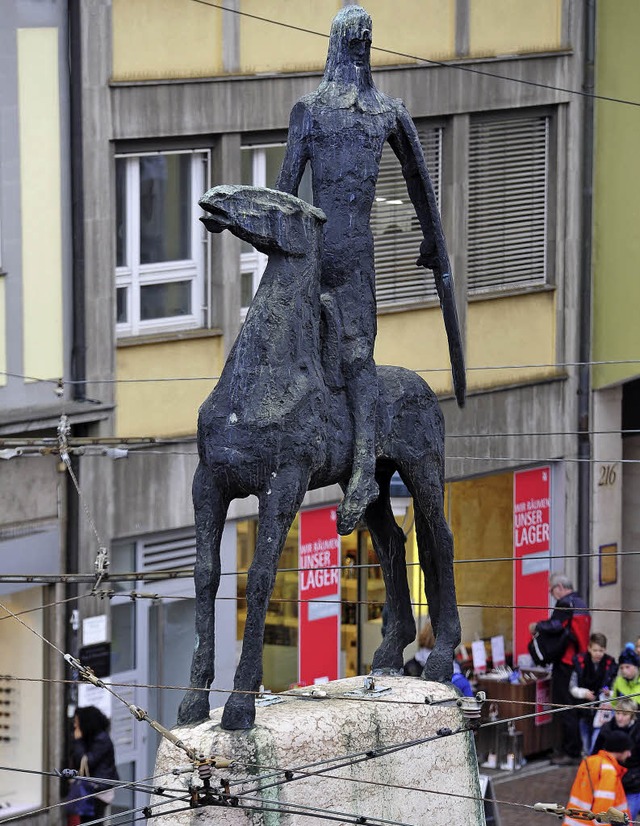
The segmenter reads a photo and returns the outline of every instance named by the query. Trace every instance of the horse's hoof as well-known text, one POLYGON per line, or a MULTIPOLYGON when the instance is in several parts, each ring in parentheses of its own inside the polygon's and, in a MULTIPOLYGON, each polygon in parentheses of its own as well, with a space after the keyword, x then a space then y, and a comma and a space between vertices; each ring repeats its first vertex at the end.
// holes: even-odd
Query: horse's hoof
POLYGON ((178 711, 177 724, 179 726, 201 723, 209 719, 209 706, 208 693, 203 691, 189 691, 184 697, 181 703, 178 711))
POLYGON ((237 693, 231 696, 225 704, 221 720, 221 727, 226 730, 245 730, 249 729, 253 726, 255 719, 255 705, 253 695, 248 696, 237 693))
POLYGON ((442 683, 451 682, 453 674, 453 656, 449 657, 444 657, 433 651, 427 660, 422 675, 425 680, 442 683))
POLYGON ((392 667, 379 666, 377 667, 372 667, 370 674, 373 676, 403 676, 402 668, 392 667))

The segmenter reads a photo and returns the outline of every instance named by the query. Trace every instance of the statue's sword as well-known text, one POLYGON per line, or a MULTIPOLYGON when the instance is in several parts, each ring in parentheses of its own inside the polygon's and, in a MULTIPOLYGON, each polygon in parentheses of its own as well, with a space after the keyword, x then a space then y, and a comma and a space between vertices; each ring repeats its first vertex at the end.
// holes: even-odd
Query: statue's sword
POLYGON ((438 291, 448 342, 452 372, 454 392, 459 406, 463 407, 465 402, 466 388, 466 373, 463 348, 458 317, 457 313, 453 283, 450 273, 446 272, 438 278, 436 274, 436 282, 441 287, 438 291))
POLYGON ((459 407, 464 407, 466 391, 466 373, 463 348, 452 280, 450 273, 443 273, 442 278, 442 291, 441 306, 448 340, 454 390, 459 407))

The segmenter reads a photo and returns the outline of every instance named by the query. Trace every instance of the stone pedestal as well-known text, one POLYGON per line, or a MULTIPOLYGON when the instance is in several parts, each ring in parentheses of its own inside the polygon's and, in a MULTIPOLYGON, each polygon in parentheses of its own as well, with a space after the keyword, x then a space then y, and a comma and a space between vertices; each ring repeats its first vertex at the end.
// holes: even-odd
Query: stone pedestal
POLYGON ((446 826, 453 823, 481 826, 485 824, 473 735, 469 730, 447 735, 443 728, 454 732, 468 724, 456 702, 459 696, 453 687, 412 678, 384 676, 375 678, 375 691, 363 691, 363 677, 345 679, 276 696, 283 701, 257 708, 256 725, 249 731, 231 732, 220 729, 221 710, 213 711, 209 722, 173 730, 185 744, 206 756, 216 755, 233 761, 229 768, 212 770, 211 787, 216 794, 226 782, 238 805, 214 805, 189 810, 189 785, 202 783, 196 772, 172 773, 190 764, 184 752, 164 740, 158 752, 154 783, 168 790, 166 796, 153 796, 150 802, 157 824, 209 824, 237 826, 307 826, 324 821, 379 824, 380 819, 415 825, 446 826), (169 795, 181 796, 182 800, 169 800, 169 795))

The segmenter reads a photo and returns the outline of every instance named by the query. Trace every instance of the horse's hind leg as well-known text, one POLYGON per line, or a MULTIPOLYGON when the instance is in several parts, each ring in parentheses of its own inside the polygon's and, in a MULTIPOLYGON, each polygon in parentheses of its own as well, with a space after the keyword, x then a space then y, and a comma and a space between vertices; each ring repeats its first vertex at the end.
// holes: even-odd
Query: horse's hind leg
POLYGON ((427 661, 423 674, 426 679, 442 682, 452 679, 454 652, 461 639, 461 631, 456 599, 453 563, 453 538, 444 514, 442 486, 435 474, 430 474, 430 479, 424 480, 426 484, 420 486, 415 509, 417 538, 420 562, 425 578, 425 591, 428 603, 430 616, 436 638, 436 644, 427 661))
POLYGON ((178 725, 197 723, 209 718, 209 699, 207 691, 214 679, 215 634, 215 600, 220 580, 220 544, 229 502, 228 495, 221 492, 215 484, 210 472, 200 462, 194 476, 193 487, 196 533, 196 559, 194 571, 196 598, 195 620, 196 628, 196 637, 191 669, 190 689, 185 695, 178 710, 178 725))
POLYGON ((308 485, 308 473, 303 473, 297 468, 285 468, 272 478, 270 490, 260 495, 258 532, 254 557, 248 573, 246 596, 247 604, 247 615, 241 655, 234 679, 234 691, 225 704, 221 722, 223 728, 233 730, 251 728, 255 719, 255 696, 261 684, 263 671, 263 642, 267 608, 274 586, 278 563, 288 531, 301 504, 308 485))
POLYGON ((386 472, 377 476, 380 492, 378 500, 367 508, 365 519, 382 569, 386 590, 386 609, 387 613, 384 637, 373 658, 372 672, 391 671, 401 671, 403 664, 403 649, 415 639, 416 628, 412 610, 406 570, 405 541, 404 533, 395 521, 390 503, 389 488, 391 474, 386 472))

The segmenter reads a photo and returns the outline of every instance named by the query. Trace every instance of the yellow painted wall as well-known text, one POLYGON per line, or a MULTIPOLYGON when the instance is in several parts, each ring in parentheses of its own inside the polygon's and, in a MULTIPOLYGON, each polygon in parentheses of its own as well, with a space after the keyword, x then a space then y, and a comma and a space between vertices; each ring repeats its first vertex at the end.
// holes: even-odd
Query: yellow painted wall
POLYGON ((378 332, 374 356, 378 364, 399 365, 418 372, 430 385, 437 394, 452 393, 452 388, 447 340, 441 313, 439 307, 419 310, 384 314, 378 317, 378 332))
POLYGON ((467 340, 466 355, 468 368, 481 368, 496 366, 503 369, 469 370, 467 378, 469 390, 540 380, 554 375, 556 369, 547 367, 516 367, 520 365, 553 365, 556 361, 555 292, 549 291, 469 303, 467 311, 467 340))
POLYGON ((5 385, 7 381, 7 377, 3 373, 7 368, 7 344, 6 321, 5 288, 5 281, 4 277, 0 276, 0 386, 5 385))
POLYGON ((469 36, 470 55, 494 55, 548 51, 561 47, 562 0, 477 0, 471 0, 469 36))
POLYGON ((113 79, 118 81, 170 78, 184 78, 213 76, 222 73, 222 16, 225 12, 219 9, 189 0, 113 0, 112 7, 113 51, 113 79))
POLYGON ((57 28, 28 28, 17 31, 18 77, 18 111, 19 127, 22 239, 23 371, 28 376, 48 378, 59 377, 63 374, 62 262, 61 168, 58 33, 57 28))
MULTIPOLYGON (((242 73, 252 73, 323 69, 327 51, 327 38, 294 30, 247 17, 240 17, 240 65, 242 73)), ((338 0, 254 0, 240 0, 241 11, 313 31, 328 34, 332 18, 342 5, 338 0)))
MULTIPOLYGON (((593 360, 598 361, 640 359, 640 325, 637 320, 640 303, 640 277, 637 270, 640 257, 640 199, 640 160, 637 137, 640 124, 640 114, 637 107, 596 100, 594 193, 593 282, 593 360)), ((637 101, 640 87, 640 58, 637 33, 640 29, 640 4, 635 0, 618 0, 597 5, 597 30, 596 91, 602 95, 637 101)), ((595 366, 593 370, 593 385, 597 388, 634 378, 640 374, 640 363, 595 366)))
MULTIPOLYGON (((399 4, 383 0, 372 0, 364 5, 373 20, 373 45, 383 48, 421 57, 449 57, 454 54, 455 34, 455 0, 404 0, 399 4)), ((327 50, 327 37, 321 37, 241 16, 240 56, 241 72, 246 73, 315 70, 324 69, 327 50)), ((333 17, 343 4, 337 0, 241 0, 241 11, 328 35, 333 17)), ((410 57, 380 52, 373 49, 372 62, 375 66, 416 62, 410 57)))
POLYGON ((117 351, 116 376, 120 383, 116 384, 116 432, 118 436, 147 436, 164 437, 190 435, 196 432, 198 408, 213 387, 222 367, 222 337, 205 337, 173 341, 119 347, 117 351), (131 379, 163 379, 177 377, 202 379, 187 381, 154 381, 132 382, 131 379))
MULTIPOLYGON (((373 24, 373 46, 401 52, 421 58, 432 58, 445 59, 455 56, 455 0, 403 0, 399 3, 388 0, 370 0, 362 3, 371 16, 373 24)), ((372 64, 377 65, 395 65, 414 62, 411 58, 379 52, 374 48, 372 52, 372 64)))
POLYGON ((513 565, 511 561, 487 562, 493 558, 513 556, 513 474, 509 472, 446 484, 445 497, 447 517, 454 537, 456 589, 462 624, 463 641, 468 643, 477 638, 502 634, 509 650, 512 637, 512 613, 510 608, 492 608, 493 605, 511 606, 513 593, 513 565), (484 560, 480 562, 461 562, 476 559, 484 560))

